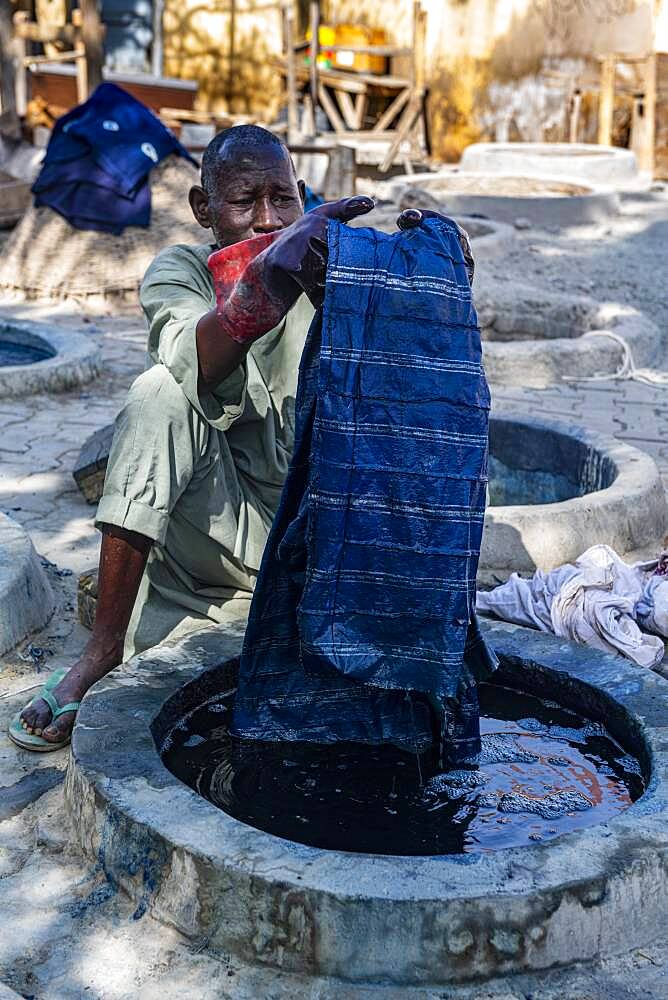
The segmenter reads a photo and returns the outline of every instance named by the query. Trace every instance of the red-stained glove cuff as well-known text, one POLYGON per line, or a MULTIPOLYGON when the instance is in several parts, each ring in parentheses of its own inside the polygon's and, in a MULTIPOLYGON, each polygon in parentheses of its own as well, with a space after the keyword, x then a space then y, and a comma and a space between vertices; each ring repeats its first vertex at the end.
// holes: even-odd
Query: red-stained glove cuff
POLYGON ((327 237, 328 217, 314 213, 307 214, 285 229, 269 234, 264 234, 216 252, 210 256, 208 263, 213 276, 218 319, 228 336, 240 343, 253 341, 278 325, 304 291, 319 306, 324 292, 327 258, 327 237))
POLYGON ((273 329, 281 320, 299 296, 300 289, 284 275, 278 274, 266 258, 266 251, 282 233, 278 231, 270 234, 264 234, 217 251, 209 257, 208 265, 213 277, 217 314, 222 327, 230 338, 240 343, 251 342, 273 329))

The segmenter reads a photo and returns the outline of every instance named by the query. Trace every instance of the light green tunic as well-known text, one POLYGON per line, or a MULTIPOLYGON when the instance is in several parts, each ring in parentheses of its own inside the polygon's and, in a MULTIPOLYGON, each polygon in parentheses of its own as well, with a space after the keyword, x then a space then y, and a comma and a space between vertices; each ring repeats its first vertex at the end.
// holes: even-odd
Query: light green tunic
POLYGON ((188 631, 206 621, 220 622, 247 609, 271 522, 279 500, 294 442, 294 405, 299 362, 314 309, 303 295, 281 324, 254 344, 245 362, 211 394, 197 394, 198 368, 195 331, 198 320, 216 304, 212 281, 205 261, 214 247, 177 245, 161 253, 150 267, 141 286, 140 299, 149 327, 148 348, 153 365, 133 383, 117 422, 96 523, 117 525, 146 535, 154 541, 126 640, 126 658, 174 633, 188 631))

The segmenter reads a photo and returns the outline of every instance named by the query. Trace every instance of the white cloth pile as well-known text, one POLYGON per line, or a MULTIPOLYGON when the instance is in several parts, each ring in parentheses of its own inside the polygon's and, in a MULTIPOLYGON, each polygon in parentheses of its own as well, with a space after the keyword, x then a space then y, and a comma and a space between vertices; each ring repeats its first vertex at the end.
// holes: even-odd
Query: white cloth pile
POLYGON ((526 625, 609 652, 619 653, 641 666, 655 667, 664 656, 664 644, 660 636, 668 637, 668 552, 664 552, 658 560, 628 565, 608 545, 592 546, 572 564, 567 564, 549 572, 537 571, 531 579, 524 579, 514 573, 506 583, 488 592, 478 591, 476 606, 478 612, 521 625, 526 625))

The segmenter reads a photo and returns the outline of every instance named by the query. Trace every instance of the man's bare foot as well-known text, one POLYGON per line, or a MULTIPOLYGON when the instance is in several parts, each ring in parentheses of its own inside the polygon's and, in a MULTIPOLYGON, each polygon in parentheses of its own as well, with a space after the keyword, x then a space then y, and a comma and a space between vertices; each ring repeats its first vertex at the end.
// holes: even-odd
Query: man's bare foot
MULTIPOLYGON (((91 686, 122 661, 122 648, 100 649, 91 640, 82 657, 70 670, 51 693, 58 705, 63 706, 71 702, 80 701, 91 686)), ((66 739, 71 734, 74 724, 76 712, 67 712, 52 722, 52 712, 48 705, 42 698, 38 698, 22 711, 20 718, 22 728, 30 735, 40 736, 48 742, 59 743, 66 739)))
MULTIPOLYGON (((102 532, 96 615, 93 633, 81 657, 50 693, 59 707, 80 701, 91 687, 122 661, 124 639, 152 542, 148 537, 126 529, 105 525, 102 532)), ((66 712, 53 721, 51 710, 43 698, 38 698, 21 712, 20 723, 26 734, 41 737, 45 742, 62 743, 71 734, 76 712, 66 712)))

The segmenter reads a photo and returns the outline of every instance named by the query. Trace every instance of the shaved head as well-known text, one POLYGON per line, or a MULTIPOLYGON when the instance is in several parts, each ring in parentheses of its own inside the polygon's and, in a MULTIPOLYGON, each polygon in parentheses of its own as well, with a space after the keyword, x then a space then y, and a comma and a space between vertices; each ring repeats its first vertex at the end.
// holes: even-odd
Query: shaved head
POLYGON ((195 185, 190 190, 189 199, 193 214, 201 226, 212 230, 218 247, 227 246, 260 234, 277 231, 291 224, 303 214, 304 184, 297 179, 293 162, 286 145, 268 130, 255 125, 243 125, 226 129, 215 136, 204 152, 201 169, 201 186, 195 185))
POLYGON ((289 152, 282 140, 268 130, 256 125, 241 125, 224 129, 214 137, 205 150, 201 166, 201 185, 209 197, 214 197, 231 169, 244 169, 245 164, 254 165, 261 159, 275 160, 286 159, 291 161, 289 152))

